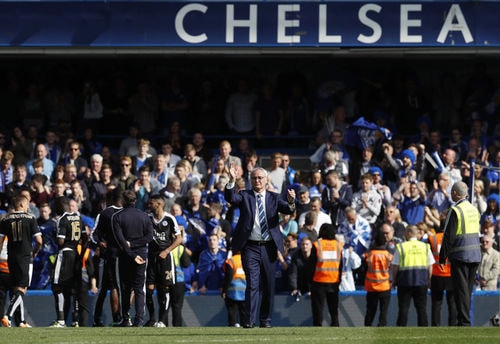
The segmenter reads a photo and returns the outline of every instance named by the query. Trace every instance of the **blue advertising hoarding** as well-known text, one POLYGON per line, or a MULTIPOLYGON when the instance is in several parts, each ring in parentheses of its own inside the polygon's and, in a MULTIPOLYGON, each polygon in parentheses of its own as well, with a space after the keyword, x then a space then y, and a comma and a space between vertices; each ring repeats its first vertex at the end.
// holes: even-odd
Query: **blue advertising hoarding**
POLYGON ((344 48, 393 47, 400 48, 423 47, 472 47, 479 48, 500 46, 500 1, 276 1, 144 1, 0 1, 0 47, 245 47, 282 47, 335 47, 344 48))

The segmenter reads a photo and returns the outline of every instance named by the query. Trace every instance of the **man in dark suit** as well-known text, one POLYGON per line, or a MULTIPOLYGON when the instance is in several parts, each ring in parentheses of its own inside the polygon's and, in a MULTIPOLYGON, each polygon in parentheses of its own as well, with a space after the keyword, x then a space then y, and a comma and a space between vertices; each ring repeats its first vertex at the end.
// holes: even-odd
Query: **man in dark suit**
POLYGON ((292 214, 295 209, 295 191, 291 188, 287 193, 287 200, 282 199, 278 193, 266 191, 268 184, 268 175, 265 169, 258 167, 251 172, 252 190, 243 190, 237 193, 234 188, 236 175, 235 167, 232 163, 229 170, 230 178, 225 190, 225 199, 234 207, 240 207, 240 216, 232 238, 231 247, 234 253, 241 252, 243 268, 245 272, 247 285, 245 293, 245 303, 249 321, 244 327, 251 328, 255 326, 259 299, 260 284, 262 280, 262 300, 259 313, 260 327, 271 327, 271 323, 275 286, 275 269, 278 249, 284 255, 283 238, 279 228, 279 213, 292 214))

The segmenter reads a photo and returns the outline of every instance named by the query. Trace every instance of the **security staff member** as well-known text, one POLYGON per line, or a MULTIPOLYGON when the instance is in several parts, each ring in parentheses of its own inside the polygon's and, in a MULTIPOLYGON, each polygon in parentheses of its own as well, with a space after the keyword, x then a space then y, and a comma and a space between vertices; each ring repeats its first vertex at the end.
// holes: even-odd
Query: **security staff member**
POLYGON ((417 239, 418 229, 415 225, 409 225, 406 230, 407 241, 397 245, 392 264, 392 270, 393 288, 397 287, 398 305, 398 309, 397 326, 407 326, 408 314, 411 299, 413 298, 415 307, 417 312, 417 322, 418 326, 428 326, 426 307, 427 299, 427 289, 430 284, 430 280, 432 271, 432 265, 435 261, 430 248, 429 244, 422 242, 417 239))
POLYGON ((471 204, 467 199, 468 191, 468 185, 460 181, 453 184, 451 192, 452 200, 457 203, 449 209, 445 222, 443 241, 441 246, 439 263, 445 265, 447 257, 451 264, 451 275, 454 287, 454 298, 457 310, 457 326, 471 326, 470 313, 471 297, 474 285, 474 280, 476 272, 481 260, 481 253, 479 237, 480 229, 480 215, 476 207, 471 204))
POLYGON ((387 318, 390 301, 391 292, 390 277, 390 269, 393 256, 385 247, 386 241, 384 236, 380 235, 375 238, 375 247, 368 252, 366 257, 367 269, 364 282, 366 293, 366 312, 364 322, 364 326, 371 326, 377 310, 377 307, 380 303, 380 310, 378 327, 382 327, 387 325, 387 318))
POLYGON ((134 191, 127 190, 123 192, 123 209, 115 213, 112 218, 112 225, 113 233, 121 251, 118 259, 121 291, 120 295, 121 299, 122 313, 122 321, 120 326, 126 327, 131 326, 142 327, 144 323, 145 299, 145 283, 147 251, 148 244, 153 240, 153 225, 148 215, 135 207, 136 195, 134 191), (134 292, 135 312, 135 318, 132 324, 129 318, 130 303, 132 291, 134 292))
POLYGON ((442 244, 443 234, 442 230, 434 234, 429 233, 428 240, 434 257, 436 262, 432 265, 431 290, 431 326, 440 326, 441 314, 441 308, 445 290, 448 309, 448 326, 456 326, 456 305, 454 301, 453 289, 453 285, 451 277, 451 265, 447 260, 445 265, 439 264, 439 251, 442 244))
POLYGON ((221 296, 224 300, 228 314, 228 326, 233 327, 239 327, 239 324, 244 324, 248 322, 248 317, 245 306, 246 277, 243 268, 240 253, 236 253, 230 258, 226 260, 223 266, 223 269, 225 273, 221 296), (238 315, 240 320, 238 323, 238 315))
POLYGON ((323 318, 323 307, 326 300, 331 319, 331 326, 339 326, 338 314, 339 288, 342 271, 342 244, 335 239, 336 230, 333 224, 323 224, 320 228, 318 241, 314 242, 316 253, 316 266, 311 287, 311 301, 313 320, 313 326, 322 326, 323 318))

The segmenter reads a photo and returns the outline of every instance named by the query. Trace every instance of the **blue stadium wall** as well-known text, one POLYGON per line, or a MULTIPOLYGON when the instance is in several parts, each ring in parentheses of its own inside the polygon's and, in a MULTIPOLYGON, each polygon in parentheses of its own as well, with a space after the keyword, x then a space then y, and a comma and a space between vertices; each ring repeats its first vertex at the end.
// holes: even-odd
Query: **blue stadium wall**
MULTIPOLYGON (((227 326, 227 312, 223 301, 219 295, 205 295, 186 296, 183 310, 184 326, 227 326)), ((288 295, 276 295, 273 319, 273 326, 312 326, 311 306, 309 297, 302 297, 298 303, 295 298, 288 295)), ((35 326, 48 326, 55 320, 54 300, 50 291, 29 291, 25 301, 28 321, 35 326)), ((365 299, 365 292, 360 291, 354 292, 341 292, 339 311, 340 327, 364 326, 364 316, 366 304, 365 299)), ((500 311, 500 291, 476 291, 473 295, 471 311, 473 326, 491 326, 489 320, 492 316, 500 311)), ((388 321, 389 326, 395 326, 398 308, 396 292, 392 293, 388 321)), ((103 318, 105 324, 110 324, 112 320, 109 308, 109 299, 106 299, 103 318)), ((410 308, 408 326, 417 326, 416 313, 412 305, 410 308)), ((446 301, 444 301, 441 316, 442 327, 447 325, 447 312, 446 301)), ((430 297, 429 295, 427 308, 429 323, 431 307, 430 297)), ((325 326, 327 326, 329 318, 325 309, 325 326)), ((378 320, 378 312, 374 322, 375 327, 378 320)), ((95 301, 95 297, 91 297, 91 306, 95 301)))
POLYGON ((178 1, 152 0, 148 1, 126 0, 42 0, 38 1, 0 1, 0 47, 22 48, 31 47, 55 48, 68 47, 128 47, 243 48, 288 48, 342 48, 420 48, 424 47, 445 48, 490 48, 500 46, 500 5, 500 1, 428 0, 407 2, 391 0, 376 2, 355 0, 291 1, 178 1))

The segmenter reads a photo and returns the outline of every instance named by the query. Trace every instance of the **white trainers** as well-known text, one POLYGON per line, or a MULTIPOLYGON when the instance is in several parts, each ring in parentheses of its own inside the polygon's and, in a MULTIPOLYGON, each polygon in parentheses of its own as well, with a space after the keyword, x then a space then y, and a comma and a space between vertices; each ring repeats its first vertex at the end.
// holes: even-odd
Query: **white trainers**
POLYGON ((32 326, 28 323, 25 321, 23 323, 22 321, 19 325, 19 327, 24 328, 31 328, 32 326))
POLYGON ((166 326, 162 321, 158 321, 154 323, 153 327, 157 327, 162 328, 166 327, 166 326))
POLYGON ((11 322, 7 315, 6 314, 3 318, 2 316, 1 322, 3 327, 11 327, 11 322))
POLYGON ((71 326, 74 327, 79 327, 79 323, 77 322, 72 322, 71 326))
POLYGON ((66 327, 66 324, 62 321, 56 321, 58 320, 54 321, 54 323, 49 326, 51 327, 58 328, 62 328, 66 327))

